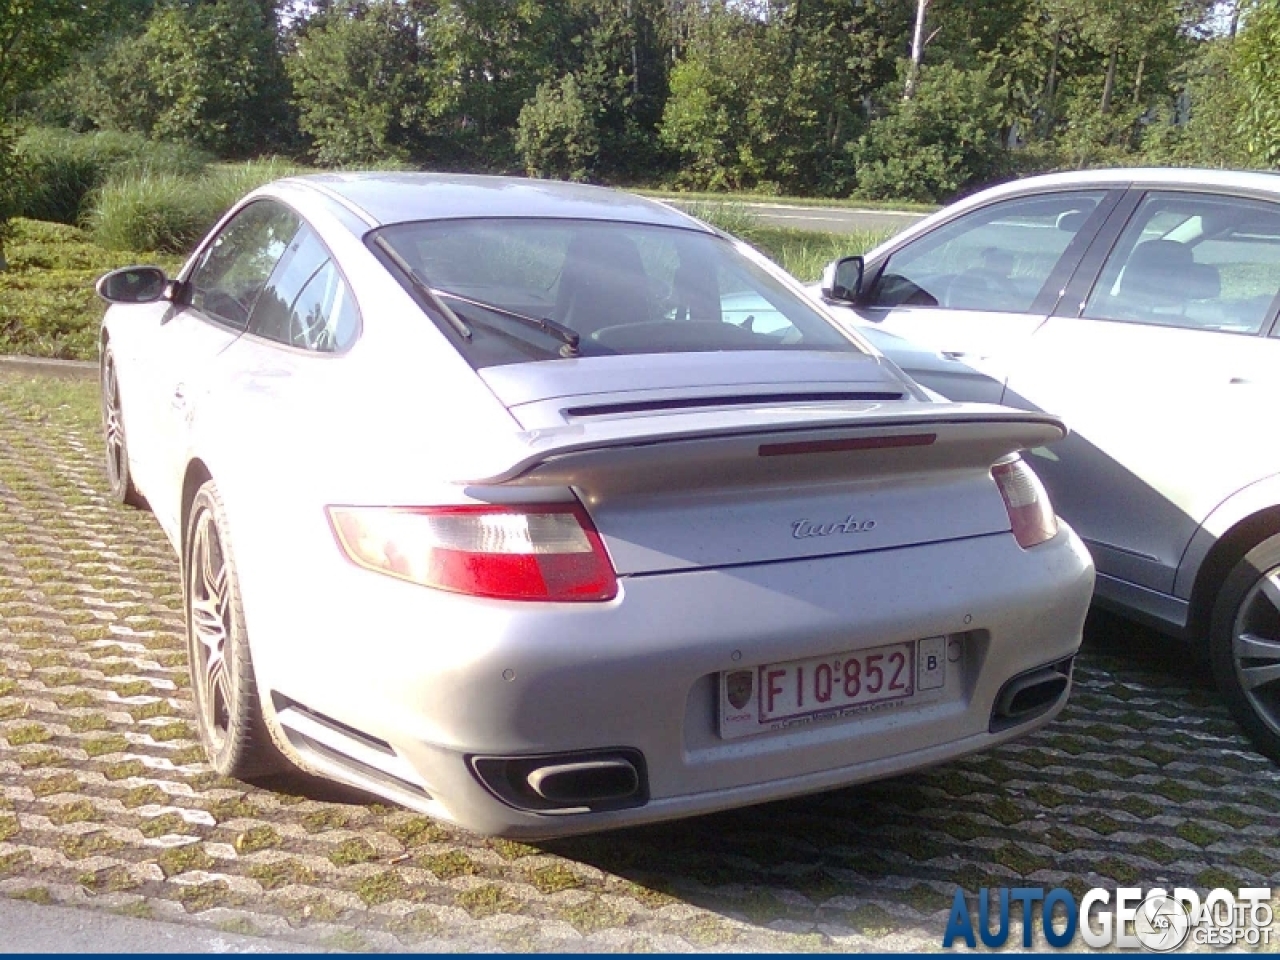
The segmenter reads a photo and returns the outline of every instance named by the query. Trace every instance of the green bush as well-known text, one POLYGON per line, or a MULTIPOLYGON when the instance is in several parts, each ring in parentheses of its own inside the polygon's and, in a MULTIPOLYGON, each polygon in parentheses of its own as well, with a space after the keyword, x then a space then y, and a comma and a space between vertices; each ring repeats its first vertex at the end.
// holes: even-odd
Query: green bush
POLYGON ((248 192, 269 181, 299 172, 301 168, 280 159, 267 159, 242 164, 211 167, 205 175, 197 178, 179 176, 169 173, 146 173, 111 181, 97 193, 88 220, 94 241, 104 248, 118 250, 140 249, 185 252, 208 231, 227 209, 248 192))
POLYGON ((107 251, 91 243, 85 231, 66 225, 17 219, 11 221, 11 236, 7 244, 10 269, 0 274, 0 352, 69 359, 92 359, 96 357, 96 335, 104 305, 94 295, 93 284, 97 277, 109 270, 134 263, 153 263, 175 273, 181 262, 177 257, 127 251, 107 251))
POLYGON ((883 115, 873 121, 864 135, 850 146, 857 172, 857 196, 869 199, 944 202, 965 191, 996 179, 1006 172, 1007 155, 1000 140, 1005 120, 1002 104, 1003 90, 993 85, 992 68, 962 70, 946 63, 922 69, 915 94, 911 100, 891 99, 883 115))
POLYGON ((565 75, 558 83, 546 82, 538 87, 534 96, 525 103, 518 117, 516 143, 528 174, 534 177, 548 177, 583 182, 600 149, 593 108, 584 98, 577 80, 571 75, 565 75))
POLYGON ((82 135, 66 130, 35 128, 19 137, 17 149, 21 171, 18 214, 31 219, 72 224, 80 222, 87 211, 87 200, 92 192, 114 177, 161 173, 188 176, 200 173, 210 160, 209 155, 190 147, 149 141, 140 135, 109 131, 82 135))

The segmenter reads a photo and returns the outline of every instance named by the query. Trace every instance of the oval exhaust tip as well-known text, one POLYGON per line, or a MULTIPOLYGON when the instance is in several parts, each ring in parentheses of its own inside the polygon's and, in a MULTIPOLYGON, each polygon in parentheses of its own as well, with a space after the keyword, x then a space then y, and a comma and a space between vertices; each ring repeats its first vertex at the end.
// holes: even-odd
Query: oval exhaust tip
POLYGON ((604 801, 624 799, 635 794, 640 786, 639 775, 633 764, 624 759, 603 759, 598 760, 540 766, 527 775, 528 786, 538 795, 549 802, 560 804, 587 805, 604 801))

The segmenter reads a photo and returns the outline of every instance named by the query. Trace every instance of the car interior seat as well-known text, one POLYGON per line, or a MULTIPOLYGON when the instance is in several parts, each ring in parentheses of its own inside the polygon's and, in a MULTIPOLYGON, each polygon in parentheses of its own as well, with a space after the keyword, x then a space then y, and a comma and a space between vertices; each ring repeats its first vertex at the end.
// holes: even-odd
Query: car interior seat
POLYGON ((1193 251, 1189 245, 1166 239, 1153 239, 1136 246, 1123 269, 1113 303, 1127 315, 1140 318, 1153 314, 1183 312, 1188 301, 1213 299, 1219 296, 1221 288, 1220 274, 1215 266, 1195 263, 1193 251))
POLYGON ((585 228, 579 231, 569 244, 560 277, 555 308, 556 318, 584 338, 603 328, 650 321, 653 317, 650 289, 640 253, 633 239, 617 230, 585 228))

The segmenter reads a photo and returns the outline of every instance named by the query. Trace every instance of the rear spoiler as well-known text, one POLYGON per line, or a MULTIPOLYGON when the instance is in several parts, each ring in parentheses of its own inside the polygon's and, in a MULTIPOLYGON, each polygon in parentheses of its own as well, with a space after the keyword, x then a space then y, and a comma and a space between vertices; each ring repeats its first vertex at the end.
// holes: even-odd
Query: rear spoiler
MULTIPOLYGON (((785 482, 789 471, 802 472, 808 482, 828 473, 833 479, 854 473, 934 469, 970 465, 987 467, 1008 454, 1054 442, 1067 436, 1067 426, 1056 416, 991 405, 944 403, 881 404, 873 403, 700 411, 600 419, 547 430, 513 433, 505 446, 472 452, 485 460, 464 471, 466 484, 480 486, 574 481, 582 472, 621 474, 642 469, 651 485, 656 471, 665 476, 697 463, 697 474, 705 478, 708 467, 718 463, 731 474, 720 476, 719 483, 785 482)), ((636 476, 627 486, 642 482, 636 476)))

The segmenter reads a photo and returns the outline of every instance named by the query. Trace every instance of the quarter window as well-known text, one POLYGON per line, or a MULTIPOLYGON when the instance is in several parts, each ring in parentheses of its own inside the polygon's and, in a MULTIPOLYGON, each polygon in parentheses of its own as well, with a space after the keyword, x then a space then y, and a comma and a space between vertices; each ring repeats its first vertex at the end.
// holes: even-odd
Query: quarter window
POLYGON ((263 200, 248 205, 232 218, 202 252, 189 277, 191 305, 213 319, 237 329, 246 329, 250 315, 274 268, 298 229, 300 221, 292 212, 277 203, 263 200))
POLYGON ((1108 259, 1082 313, 1088 318, 1250 334, 1261 331, 1280 289, 1280 206, 1262 201, 1188 193, 1150 193, 1135 212, 1108 259))
POLYGON ((934 230, 893 255, 883 269, 871 292, 870 305, 881 307, 908 305, 1019 313, 1028 313, 1070 244, 1105 197, 1104 191, 1059 193, 1007 200, 984 207, 934 230))
POLYGON ((250 332, 274 341, 319 352, 329 352, 344 349, 354 341, 358 328, 358 315, 350 293, 326 248, 312 229, 304 224, 293 238, 257 302, 250 323, 250 332))

